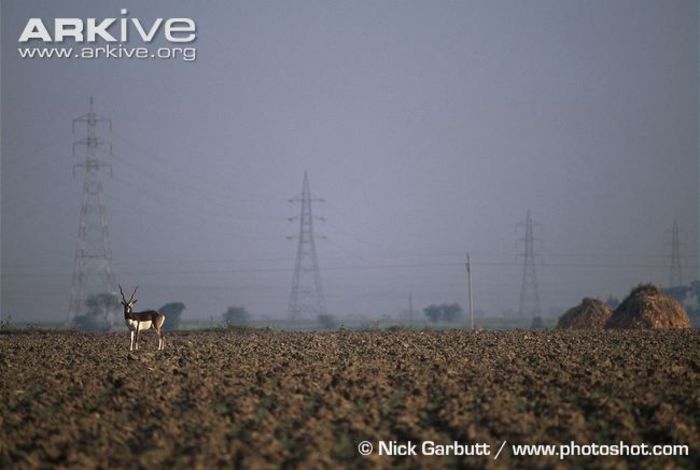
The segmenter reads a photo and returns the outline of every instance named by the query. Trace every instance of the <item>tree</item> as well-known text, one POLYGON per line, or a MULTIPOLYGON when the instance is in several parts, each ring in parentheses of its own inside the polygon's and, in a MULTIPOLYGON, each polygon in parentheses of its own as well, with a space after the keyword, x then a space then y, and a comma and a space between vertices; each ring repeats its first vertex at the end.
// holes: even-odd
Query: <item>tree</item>
POLYGON ((119 299, 115 294, 109 293, 90 294, 86 300, 86 308, 87 310, 85 314, 76 316, 73 320, 74 326, 81 330, 94 332, 109 330, 112 326, 112 318, 111 314, 117 310, 119 306, 119 299))
POLYGON ((424 314, 428 317, 428 318, 431 322, 435 323, 439 321, 440 321, 441 315, 440 307, 436 305, 431 305, 423 309, 424 314))
POLYGON ((541 316, 536 316, 532 318, 531 329, 534 330, 540 330, 545 328, 545 325, 543 320, 541 316))
POLYGON ((689 295, 692 291, 692 286, 675 286, 664 289, 664 293, 678 301, 682 305, 686 305, 689 295))
POLYGON ((107 325, 98 318, 87 314, 77 315, 73 318, 73 325, 76 329, 87 332, 98 332, 107 330, 107 325))
POLYGON ((430 321, 434 323, 439 322, 452 322, 458 319, 463 314, 463 310, 459 304, 455 303, 456 304, 450 304, 430 305, 423 310, 424 314, 428 317, 430 321))
POLYGON ((245 325, 249 322, 250 316, 246 309, 241 306, 230 306, 227 310, 222 316, 224 322, 228 325, 241 326, 245 325))
POLYGON ((103 318, 108 324, 110 320, 110 314, 119 308, 120 303, 117 295, 110 293, 98 293, 100 294, 90 295, 86 301, 86 306, 88 310, 88 315, 99 317, 103 318))
POLYGON ((686 311, 693 325, 698 325, 700 322, 700 281, 692 281, 688 286, 678 286, 664 289, 665 293, 679 302, 686 311))
POLYGON ((696 306, 700 306, 700 281, 692 281, 689 287, 690 287, 691 294, 694 298, 696 306))
POLYGON ((182 314, 186 307, 183 302, 172 302, 164 305, 157 310, 162 313, 166 316, 166 321, 164 325, 164 330, 169 331, 174 330, 178 328, 181 322, 181 318, 182 314))
POLYGON ((443 320, 446 322, 450 322, 457 321, 463 314, 462 308, 459 304, 455 303, 456 304, 446 305, 443 306, 443 320))
POLYGON ((329 330, 336 328, 337 323, 335 317, 329 314, 322 314, 318 316, 318 321, 322 329, 329 330))

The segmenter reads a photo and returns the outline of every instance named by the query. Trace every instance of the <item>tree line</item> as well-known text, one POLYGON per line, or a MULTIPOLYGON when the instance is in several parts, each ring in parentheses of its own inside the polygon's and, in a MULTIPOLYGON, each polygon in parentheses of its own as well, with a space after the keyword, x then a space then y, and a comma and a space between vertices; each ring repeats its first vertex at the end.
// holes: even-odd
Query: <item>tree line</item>
MULTIPOLYGON (((120 318, 121 307, 119 299, 114 293, 100 293, 88 296, 85 307, 85 313, 74 317, 72 326, 77 329, 92 332, 107 331, 111 328, 110 319, 114 319, 116 325, 121 325, 120 318)), ((448 323, 455 322, 463 318, 464 312, 461 306, 457 303, 445 303, 441 304, 431 304, 423 309, 422 313, 429 322, 436 323, 448 323)), ((167 332, 177 329, 182 323, 182 318, 186 308, 184 303, 176 301, 165 304, 156 310, 166 315, 167 320, 164 326, 167 332)), ((224 324, 230 326, 245 326, 249 324, 252 317, 244 306, 235 305, 229 306, 220 318, 224 324)), ((315 319, 321 329, 331 330, 337 328, 339 324, 335 316, 328 314, 322 314, 315 319)))

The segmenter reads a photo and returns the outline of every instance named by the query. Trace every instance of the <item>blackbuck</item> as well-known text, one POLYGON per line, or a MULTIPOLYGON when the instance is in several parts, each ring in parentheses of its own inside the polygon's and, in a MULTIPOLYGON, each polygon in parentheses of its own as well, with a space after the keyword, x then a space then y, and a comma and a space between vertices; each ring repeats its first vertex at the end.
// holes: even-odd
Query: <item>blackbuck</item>
POLYGON ((139 349, 138 343, 141 330, 155 329, 159 337, 158 346, 158 350, 162 350, 164 347, 165 340, 162 328, 166 318, 164 314, 151 310, 140 312, 133 312, 133 306, 137 301, 135 297, 138 286, 136 287, 128 300, 125 297, 121 285, 119 285, 122 301, 121 303, 124 308, 124 316, 126 324, 130 332, 130 345, 129 350, 139 349))

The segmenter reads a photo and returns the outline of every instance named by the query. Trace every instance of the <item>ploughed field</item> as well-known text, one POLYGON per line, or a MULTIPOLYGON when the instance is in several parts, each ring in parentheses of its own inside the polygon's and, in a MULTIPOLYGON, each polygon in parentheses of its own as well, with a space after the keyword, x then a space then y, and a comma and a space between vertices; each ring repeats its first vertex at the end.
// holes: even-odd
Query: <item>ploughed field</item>
POLYGON ((225 330, 221 331, 169 333, 164 351, 155 352, 157 340, 152 332, 142 335, 141 351, 128 352, 128 334, 29 333, 0 335, 0 467, 60 466, 87 467, 129 467, 296 466, 315 468, 334 466, 383 467, 393 465, 432 468, 448 466, 490 467, 515 466, 526 468, 557 465, 557 457, 514 457, 507 445, 497 460, 492 460, 501 443, 611 443, 688 444, 690 457, 583 457, 566 459, 565 465, 696 466, 700 449, 700 331, 447 332, 387 331, 306 333, 225 330), (491 457, 457 456, 386 457, 377 455, 377 440, 488 443, 491 447, 491 457), (375 445, 374 453, 365 457, 358 454, 357 445, 366 439, 375 445))

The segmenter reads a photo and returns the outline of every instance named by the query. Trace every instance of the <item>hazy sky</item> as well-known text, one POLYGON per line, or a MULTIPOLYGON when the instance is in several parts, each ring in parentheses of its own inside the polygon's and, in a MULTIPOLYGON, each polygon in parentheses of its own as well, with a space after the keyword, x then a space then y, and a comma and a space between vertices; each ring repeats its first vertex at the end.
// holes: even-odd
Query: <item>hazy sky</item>
POLYGON ((640 281, 668 283, 669 228, 676 218, 684 232, 683 258, 686 281, 695 276, 697 245, 698 14, 696 1, 206 1, 2 1, 2 313, 20 321, 63 320, 67 313, 82 187, 80 173, 72 177, 72 143, 71 120, 87 111, 88 97, 94 94, 97 111, 113 121, 113 175, 104 182, 117 280, 125 286, 141 285, 140 307, 157 307, 168 301, 183 300, 191 318, 219 317, 229 304, 244 304, 255 316, 286 317, 296 244, 284 238, 298 229, 286 219, 299 209, 286 201, 300 191, 304 169, 309 171, 312 191, 328 201, 313 208, 328 220, 316 230, 329 238, 317 242, 328 309, 336 315, 394 315, 406 308, 410 291, 418 308, 434 302, 466 302, 464 252, 472 252, 476 307, 494 314, 518 307, 522 269, 516 256, 516 226, 529 208, 540 225, 542 264, 537 266, 542 307, 569 307, 585 296, 621 295, 640 281), (21 60, 16 40, 29 17, 118 17, 122 7, 144 21, 159 17, 191 17, 197 22, 197 60, 21 60))

